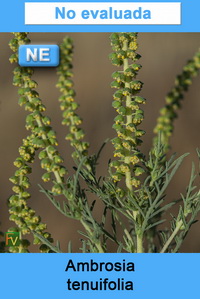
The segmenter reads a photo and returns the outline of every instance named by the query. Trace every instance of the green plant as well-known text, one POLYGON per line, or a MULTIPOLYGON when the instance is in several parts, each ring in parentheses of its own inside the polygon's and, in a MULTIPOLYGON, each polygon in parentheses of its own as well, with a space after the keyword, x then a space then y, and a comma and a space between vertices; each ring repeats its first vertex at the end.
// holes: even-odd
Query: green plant
MULTIPOLYGON (((166 154, 169 148, 169 138, 173 131, 173 125, 184 94, 200 67, 200 51, 185 66, 181 75, 176 78, 175 85, 166 98, 166 105, 162 110, 155 129, 156 136, 152 148, 147 157, 141 152, 140 147, 145 131, 140 128, 144 117, 142 106, 147 100, 139 95, 142 89, 143 83, 136 78, 141 67, 138 62, 140 55, 136 52, 138 47, 136 33, 115 33, 110 36, 113 52, 110 56, 111 62, 120 69, 112 74, 113 80, 111 87, 117 89, 113 97, 113 105, 117 113, 113 127, 117 135, 112 141, 114 148, 114 158, 109 164, 107 177, 97 177, 97 167, 100 155, 105 142, 97 154, 89 155, 89 145, 85 140, 84 132, 81 127, 82 121, 77 112, 78 105, 75 101, 75 92, 73 88, 72 73, 73 44, 70 38, 65 38, 61 47, 61 61, 58 71, 59 78, 57 86, 61 93, 59 100, 63 118, 62 124, 68 127, 67 139, 73 148, 72 157, 75 163, 73 176, 69 176, 63 160, 59 153, 56 134, 51 125, 50 119, 45 113, 46 109, 36 90, 38 84, 32 79, 33 69, 18 66, 14 70, 13 84, 18 87, 19 105, 24 107, 28 114, 26 118, 26 127, 30 134, 23 140, 23 144, 19 149, 19 156, 14 163, 17 169, 11 180, 14 194, 9 199, 10 220, 14 221, 23 236, 31 232, 34 236, 34 244, 40 244, 40 252, 62 252, 58 241, 55 245, 46 225, 27 202, 31 196, 29 189, 30 185, 29 178, 34 160, 37 154, 45 171, 42 177, 43 181, 52 183, 52 190, 40 185, 40 189, 52 203, 59 212, 65 216, 79 221, 83 225, 81 252, 109 252, 109 242, 113 242, 117 252, 177 252, 195 219, 200 209, 200 190, 195 186, 196 172, 193 164, 190 180, 185 193, 180 195, 182 199, 168 203, 165 199, 167 189, 176 172, 187 154, 177 158, 173 156, 167 160, 166 154), (178 215, 172 217, 171 228, 162 230, 158 226, 164 222, 163 214, 169 211, 176 204, 180 205, 178 215), (95 219, 94 212, 97 203, 89 198, 92 193, 103 204, 101 220, 95 219)), ((11 63, 18 63, 18 47, 22 44, 29 44, 28 33, 14 33, 14 37, 10 42, 10 47, 14 53, 10 59, 11 63)), ((29 241, 21 239, 21 246, 9 249, 13 252, 28 252, 29 241)), ((71 242, 67 250, 71 252, 71 242)), ((200 153, 197 149, 199 159, 200 153)))

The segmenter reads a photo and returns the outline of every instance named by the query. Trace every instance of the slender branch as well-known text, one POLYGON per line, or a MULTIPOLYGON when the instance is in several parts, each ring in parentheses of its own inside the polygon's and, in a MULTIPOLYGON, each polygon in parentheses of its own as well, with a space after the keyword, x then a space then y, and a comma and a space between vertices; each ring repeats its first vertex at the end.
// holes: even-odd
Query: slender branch
POLYGON ((161 250, 160 253, 165 253, 165 251, 166 251, 173 240, 178 233, 181 228, 183 224, 183 221, 181 220, 177 223, 176 227, 171 235, 161 250))

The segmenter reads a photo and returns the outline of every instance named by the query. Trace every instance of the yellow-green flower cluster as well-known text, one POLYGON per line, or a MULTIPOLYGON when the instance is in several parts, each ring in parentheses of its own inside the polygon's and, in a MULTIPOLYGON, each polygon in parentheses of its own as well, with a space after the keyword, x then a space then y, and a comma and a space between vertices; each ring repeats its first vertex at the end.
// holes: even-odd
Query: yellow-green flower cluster
POLYGON ((83 157, 87 155, 89 144, 83 141, 85 135, 83 129, 79 127, 82 123, 82 120, 76 112, 79 106, 74 100, 75 96, 75 92, 73 88, 73 83, 72 79, 73 75, 72 70, 73 46, 72 40, 68 37, 65 37, 60 47, 61 54, 61 58, 60 65, 58 69, 59 80, 57 86, 62 94, 59 98, 60 107, 63 112, 63 119, 62 124, 68 126, 69 132, 65 139, 70 141, 71 146, 73 146, 75 150, 72 155, 75 160, 79 160, 83 157))
MULTIPOLYGON (((9 198, 9 206, 10 220, 15 222, 19 228, 20 232, 23 234, 27 234, 32 231, 36 231, 44 236, 48 234, 49 241, 53 241, 49 233, 45 232, 46 228, 46 224, 42 223, 40 216, 37 216, 35 210, 28 206, 27 201, 30 197, 28 190, 30 186, 30 182, 28 176, 31 172, 30 164, 34 161, 35 152, 35 148, 31 145, 32 141, 33 136, 29 136, 25 139, 23 139, 23 145, 19 149, 20 156, 14 162, 14 164, 17 168, 14 175, 9 179, 14 185, 12 189, 15 194, 9 198)), ((20 248, 14 247, 12 252, 27 252, 27 240, 21 240, 20 248)), ((41 243, 35 237, 34 241, 35 245, 41 243)))
MULTIPOLYGON (((24 160, 30 163, 32 158, 32 153, 34 150, 41 149, 39 157, 41 160, 41 167, 46 171, 42 178, 45 181, 49 181, 51 178, 51 174, 53 173, 56 179, 52 191, 55 195, 62 194, 62 185, 64 181, 64 176, 66 173, 66 168, 61 165, 63 161, 58 152, 56 146, 58 145, 55 132, 52 128, 50 118, 44 115, 45 107, 42 102, 37 91, 34 89, 37 87, 37 83, 32 79, 33 70, 31 68, 23 67, 16 67, 14 73, 13 84, 19 87, 18 93, 20 97, 19 100, 19 105, 24 107, 26 111, 30 112, 26 119, 26 128, 31 131, 31 136, 27 141, 26 148, 21 148, 24 160)), ((28 43, 29 41, 25 33, 15 33, 15 38, 11 40, 10 45, 11 49, 15 52, 11 57, 11 62, 16 61, 18 57, 17 50, 19 45, 28 43)))
MULTIPOLYGON (((46 224, 42 224, 40 217, 36 215, 35 211, 27 206, 27 199, 30 198, 30 193, 27 191, 30 186, 28 175, 31 173, 30 163, 34 162, 34 157, 37 150, 40 149, 39 157, 41 161, 41 167, 46 171, 42 178, 45 181, 50 181, 52 172, 55 177, 54 185, 52 191, 56 196, 63 193, 64 176, 66 173, 66 169, 60 164, 63 162, 56 148, 57 144, 56 135, 51 126, 50 118, 44 115, 45 107, 42 102, 37 91, 34 89, 37 87, 37 83, 32 79, 33 71, 31 68, 21 67, 16 67, 14 70, 13 84, 18 87, 19 101, 19 105, 24 107, 29 113, 26 118, 26 128, 32 132, 27 138, 23 140, 23 144, 19 149, 20 156, 15 160, 14 165, 18 168, 15 173, 10 179, 14 185, 13 190, 16 194, 11 196, 9 200, 10 214, 10 220, 14 221, 18 226, 22 234, 30 233, 30 231, 35 231, 38 233, 43 235, 48 241, 52 242, 51 235, 46 231, 46 224)), ((28 38, 26 33, 14 33, 14 37, 10 42, 10 47, 14 53, 10 59, 11 63, 18 61, 18 49, 19 45, 26 44, 30 41, 28 38)), ((43 244, 40 249, 43 252, 48 252, 49 248, 43 244)), ((41 243, 39 239, 35 238, 33 243, 38 244, 41 243)))
POLYGON ((112 140, 115 148, 114 155, 118 160, 113 161, 110 165, 116 169, 116 171, 113 175, 113 179, 116 181, 120 181, 125 175, 126 181, 126 185, 129 190, 132 190, 132 186, 137 187, 141 184, 138 176, 144 172, 140 162, 143 162, 143 156, 137 147, 143 142, 140 138, 146 132, 138 128, 144 118, 143 111, 140 106, 141 104, 145 104, 145 99, 137 94, 142 90, 143 83, 136 79, 137 74, 141 67, 142 66, 136 62, 141 57, 136 51, 138 46, 137 41, 137 33, 115 33, 111 35, 111 44, 113 49, 113 53, 109 55, 113 65, 124 67, 123 69, 112 74, 114 80, 110 86, 117 89, 113 96, 114 100, 112 104, 118 114, 115 118, 115 123, 113 127, 116 131, 118 136, 112 140))
MULTIPOLYGON (((160 115, 157 120, 157 124, 153 132, 157 134, 161 131, 161 140, 164 146, 166 152, 169 148, 169 139, 173 132, 174 128, 174 121, 178 116, 177 112, 181 107, 181 102, 184 98, 184 94, 192 83, 192 78, 197 76, 200 68, 200 49, 192 59, 187 62, 183 69, 182 73, 176 77, 174 86, 170 92, 167 95, 165 99, 166 104, 160 111, 160 115)), ((158 138, 157 135, 154 139, 154 144, 156 144, 158 138)))

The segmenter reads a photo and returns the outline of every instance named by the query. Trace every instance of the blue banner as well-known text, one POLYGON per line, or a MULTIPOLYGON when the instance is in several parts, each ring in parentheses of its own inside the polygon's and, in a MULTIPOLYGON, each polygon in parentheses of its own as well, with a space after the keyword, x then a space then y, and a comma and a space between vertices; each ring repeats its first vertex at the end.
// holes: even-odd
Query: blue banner
POLYGON ((147 32, 200 32, 199 12, 200 8, 200 2, 196 0, 172 1, 165 1, 157 0, 151 1, 147 0, 143 1, 132 1, 128 0, 124 1, 97 1, 91 0, 85 1, 41 0, 21 0, 16 2, 16 0, 10 0, 1 2, 0 17, 0 32, 25 32, 96 32, 128 31, 147 32))
POLYGON ((1 274, 1 288, 5 297, 18 299, 27 297, 31 299, 42 298, 76 299, 81 298, 127 298, 144 299, 148 298, 159 299, 179 298, 183 299, 194 298, 199 298, 199 277, 198 270, 200 266, 199 254, 0 254, 1 274))

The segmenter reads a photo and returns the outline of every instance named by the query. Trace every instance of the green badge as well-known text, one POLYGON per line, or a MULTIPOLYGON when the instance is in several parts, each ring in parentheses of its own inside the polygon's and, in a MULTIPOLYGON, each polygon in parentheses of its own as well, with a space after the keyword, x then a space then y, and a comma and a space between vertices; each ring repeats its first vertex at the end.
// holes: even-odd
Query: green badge
POLYGON ((5 233, 5 245, 8 246, 19 246, 20 242, 20 233, 18 232, 9 232, 5 233))

